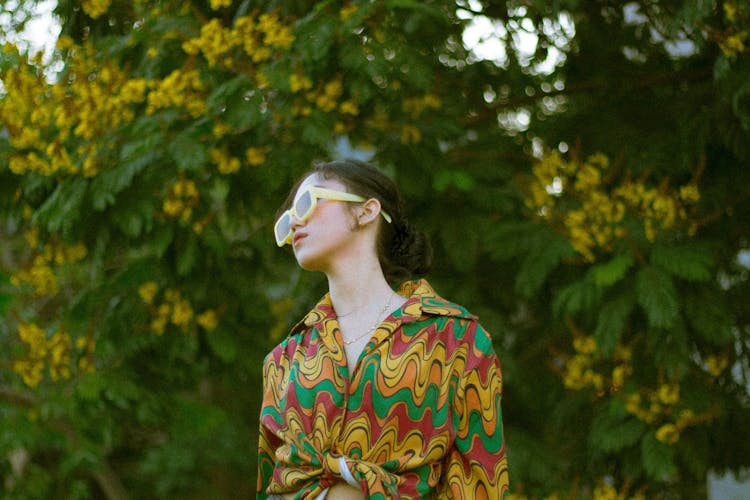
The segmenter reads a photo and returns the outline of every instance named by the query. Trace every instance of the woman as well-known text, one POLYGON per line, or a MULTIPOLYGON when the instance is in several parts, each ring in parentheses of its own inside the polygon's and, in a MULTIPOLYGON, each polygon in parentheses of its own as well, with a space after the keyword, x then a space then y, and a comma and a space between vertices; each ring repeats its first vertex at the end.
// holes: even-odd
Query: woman
POLYGON ((503 377, 488 334, 466 309, 440 298, 424 279, 414 279, 427 273, 432 255, 427 240, 406 223, 396 184, 372 166, 354 159, 318 164, 292 189, 274 228, 277 245, 290 244, 301 268, 326 274, 329 292, 267 357, 264 363, 264 394, 260 420, 258 498, 349 499, 422 498, 491 499, 504 497, 509 486, 500 404, 503 377), (390 286, 405 279, 396 291, 390 286))

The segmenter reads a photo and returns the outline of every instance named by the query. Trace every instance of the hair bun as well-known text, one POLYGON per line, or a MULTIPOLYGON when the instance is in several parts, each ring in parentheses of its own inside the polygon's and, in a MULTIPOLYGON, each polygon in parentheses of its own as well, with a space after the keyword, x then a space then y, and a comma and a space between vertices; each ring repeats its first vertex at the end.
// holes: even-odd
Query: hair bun
POLYGON ((429 273, 432 263, 432 248, 426 235, 412 226, 406 219, 394 221, 392 243, 387 264, 391 264, 383 271, 390 280, 402 280, 424 276, 429 273))

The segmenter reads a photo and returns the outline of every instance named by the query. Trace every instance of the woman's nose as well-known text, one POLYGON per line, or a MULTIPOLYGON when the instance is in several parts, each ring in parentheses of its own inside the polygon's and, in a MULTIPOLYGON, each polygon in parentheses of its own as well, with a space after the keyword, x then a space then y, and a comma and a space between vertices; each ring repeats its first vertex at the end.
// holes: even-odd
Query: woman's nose
POLYGON ((290 214, 290 227, 293 229, 302 225, 303 223, 296 215, 292 214, 290 214))

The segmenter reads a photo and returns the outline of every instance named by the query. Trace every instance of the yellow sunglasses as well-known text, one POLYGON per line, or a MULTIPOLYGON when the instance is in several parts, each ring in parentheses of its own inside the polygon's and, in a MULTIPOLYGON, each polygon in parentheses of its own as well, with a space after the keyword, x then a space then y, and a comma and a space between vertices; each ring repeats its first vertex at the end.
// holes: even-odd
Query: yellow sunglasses
MULTIPOLYGON (((277 245, 281 247, 292 242, 292 216, 296 217, 300 222, 307 220, 312 214, 317 204, 317 200, 324 199, 337 201, 358 202, 363 202, 367 199, 355 194, 308 185, 298 193, 290 209, 286 210, 279 218, 274 225, 274 232, 277 245)), ((389 223, 391 223, 391 218, 386 212, 381 210, 382 217, 389 223)))

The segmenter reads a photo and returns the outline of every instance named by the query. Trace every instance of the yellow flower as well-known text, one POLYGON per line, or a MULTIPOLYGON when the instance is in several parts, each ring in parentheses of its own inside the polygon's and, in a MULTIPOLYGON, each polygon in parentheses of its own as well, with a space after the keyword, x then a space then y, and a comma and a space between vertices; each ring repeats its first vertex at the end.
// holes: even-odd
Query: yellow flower
POLYGON ((637 393, 628 394, 625 398, 625 404, 626 410, 633 414, 638 414, 640 411, 641 396, 637 393))
POLYGON ((693 422, 695 415, 693 411, 689 409, 685 409, 680 412, 679 417, 676 423, 677 426, 680 431, 682 430, 693 422))
POLYGON ((580 353, 587 354, 593 354, 596 350, 596 342, 592 336, 578 336, 573 341, 573 346, 576 351, 580 353))
POLYGON ((158 291, 158 286, 154 281, 150 281, 145 283, 139 287, 138 292, 143 301, 148 304, 152 304, 155 296, 158 291))
POLYGON ((713 377, 717 377, 725 370, 729 363, 727 357, 723 355, 718 356, 716 355, 709 355, 706 360, 706 369, 713 377))
POLYGON ((341 9, 340 14, 340 20, 345 21, 349 18, 358 10, 358 6, 354 3, 351 4, 346 6, 341 9))
POLYGON ((679 439, 680 435, 680 430, 673 424, 669 423, 661 426, 656 432, 656 438, 660 441, 667 444, 672 444, 676 443, 679 439))
POLYGON ((110 6, 110 0, 83 0, 81 5, 85 13, 91 17, 92 19, 96 19, 105 13, 106 13, 110 6))
POLYGON ((658 400, 662 403, 666 405, 674 405, 680 401, 679 390, 679 385, 675 384, 662 384, 658 390, 658 400))
POLYGON ((203 313, 199 314, 196 318, 196 322, 207 331, 211 331, 215 329, 218 323, 218 318, 216 313, 212 310, 208 310, 203 313))
POLYGON ((210 155, 212 160, 218 167, 219 172, 226 175, 231 174, 239 170, 241 166, 239 159, 231 156, 226 148, 224 149, 212 148, 210 151, 210 155))
POLYGON ((307 76, 301 75, 297 73, 292 73, 289 78, 290 90, 294 93, 312 88, 312 82, 307 76))
POLYGON ((212 10, 218 10, 222 8, 230 7, 232 3, 232 0, 210 0, 210 6, 212 10))
POLYGON ((223 122, 215 122, 212 133, 217 138, 221 138, 225 136, 230 130, 229 126, 223 122))
POLYGON ((354 100, 348 100, 341 103, 339 107, 341 113, 348 114, 356 116, 359 112, 358 106, 354 100))
POLYGON ((178 217, 182 212, 184 208, 184 205, 182 201, 176 199, 168 198, 164 200, 162 208, 165 214, 171 217, 178 217))
POLYGON ((612 384, 617 387, 622 386, 626 379, 632 372, 632 368, 627 365, 618 365, 613 369, 612 376, 612 384))
POLYGON ((249 164, 253 166, 257 166, 263 164, 266 159, 266 154, 264 148, 253 147, 246 149, 245 153, 246 159, 249 164))
POLYGON ((736 33, 719 42, 719 46, 724 54, 730 57, 745 50, 744 41, 747 35, 747 33, 743 31, 743 32, 736 33))
POLYGON ((609 485, 603 484, 595 488, 593 496, 594 500, 618 500, 619 496, 615 488, 609 485))
POLYGON ((155 332, 156 334, 161 335, 164 333, 166 324, 167 323, 167 319, 163 317, 157 317, 152 320, 150 326, 151 330, 155 332))
POLYGON ((734 1, 724 1, 723 4, 723 9, 726 17, 728 21, 733 22, 737 19, 738 7, 734 1))
POLYGON ((433 94, 428 94, 424 96, 423 101, 426 106, 433 109, 440 109, 442 106, 442 100, 437 96, 433 94))
POLYGON ((401 140, 402 144, 415 144, 421 141, 421 133, 419 129, 411 125, 403 125, 401 135, 401 140))
POLYGON ((694 184, 689 184, 680 188, 679 196, 682 201, 686 203, 695 203, 700 200, 700 194, 696 185, 694 184))
POLYGON ((185 330, 193 318, 193 310, 190 304, 187 300, 181 300, 174 304, 171 318, 171 322, 185 330))

